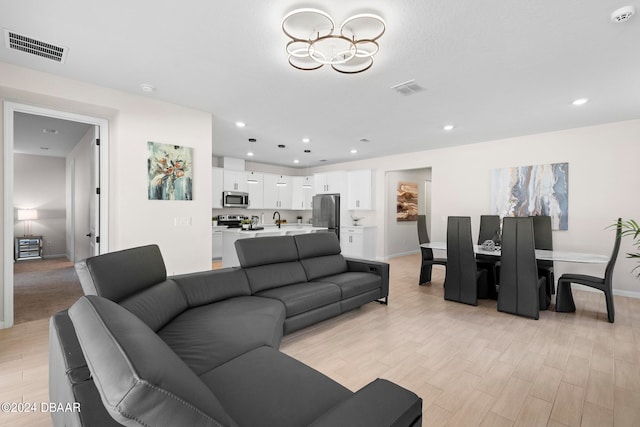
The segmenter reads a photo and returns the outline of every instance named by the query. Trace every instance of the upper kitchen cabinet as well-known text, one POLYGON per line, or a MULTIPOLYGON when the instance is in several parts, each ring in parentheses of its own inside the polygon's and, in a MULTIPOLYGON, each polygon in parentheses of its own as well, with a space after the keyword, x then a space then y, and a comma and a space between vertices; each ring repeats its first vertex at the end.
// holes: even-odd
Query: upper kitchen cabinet
POLYGON ((347 173, 344 171, 333 171, 335 172, 314 173, 314 184, 315 194, 346 194, 346 187, 347 173))
POLYGON ((313 185, 314 181, 314 176, 292 176, 292 209, 297 210, 312 210, 312 200, 314 193, 313 185))
POLYGON ((262 173, 250 172, 245 172, 246 176, 247 187, 247 191, 249 195, 249 204, 248 209, 262 209, 264 206, 264 195, 263 182, 264 178, 262 173))
POLYGON ((223 169, 219 168, 212 168, 212 208, 222 208, 222 194, 224 190, 224 184, 223 182, 224 178, 223 169))
POLYGON ((372 169, 366 169, 362 170, 347 171, 347 206, 349 210, 370 210, 374 209, 374 201, 375 187, 374 180, 375 176, 372 169))
POLYGON ((263 174, 264 203, 263 207, 266 209, 292 209, 292 176, 283 175, 263 174))
POLYGON ((246 173, 245 171, 241 171, 235 170, 224 169, 224 191, 232 191, 247 192, 248 190, 247 186, 246 173))

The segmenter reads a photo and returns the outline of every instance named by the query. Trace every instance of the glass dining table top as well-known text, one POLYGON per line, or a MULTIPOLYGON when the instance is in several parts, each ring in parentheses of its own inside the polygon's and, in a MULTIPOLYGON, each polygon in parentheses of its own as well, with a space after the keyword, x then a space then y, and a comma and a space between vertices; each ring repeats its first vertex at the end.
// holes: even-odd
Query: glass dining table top
MULTIPOLYGON (((548 260, 556 262, 569 262, 595 264, 605 264, 609 261, 610 257, 605 255, 581 252, 572 252, 553 250, 545 250, 535 249, 536 259, 541 260, 548 260)), ((474 250, 476 254, 486 255, 499 257, 502 254, 498 246, 493 250, 483 248, 481 245, 474 245, 474 250)), ((422 244, 419 246, 436 250, 447 250, 446 242, 431 242, 422 244)))

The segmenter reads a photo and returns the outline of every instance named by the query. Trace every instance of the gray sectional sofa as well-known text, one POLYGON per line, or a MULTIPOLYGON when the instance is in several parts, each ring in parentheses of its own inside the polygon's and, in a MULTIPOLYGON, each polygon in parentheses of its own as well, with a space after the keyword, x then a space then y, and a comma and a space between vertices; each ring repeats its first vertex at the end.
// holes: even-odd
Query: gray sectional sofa
POLYGON ((80 412, 53 413, 54 426, 107 426, 114 425, 157 426, 420 426, 422 401, 414 393, 383 379, 376 380, 354 393, 317 371, 278 351, 283 335, 388 295, 388 265, 384 263, 350 260, 341 257, 336 236, 327 232, 304 235, 238 239, 237 250, 242 267, 167 277, 159 247, 152 245, 111 253, 88 259, 79 269, 85 295, 68 310, 54 315, 50 323, 50 398, 52 402, 79 402, 80 412))

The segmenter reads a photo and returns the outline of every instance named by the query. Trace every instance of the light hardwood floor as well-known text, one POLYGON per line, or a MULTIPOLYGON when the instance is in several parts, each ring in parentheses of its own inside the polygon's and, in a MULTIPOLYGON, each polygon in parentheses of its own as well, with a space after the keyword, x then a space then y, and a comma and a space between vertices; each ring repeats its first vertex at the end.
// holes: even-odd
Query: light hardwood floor
MULTIPOLYGON (((354 391, 378 377, 389 379, 417 393, 423 400, 424 426, 639 426, 640 420, 640 300, 616 296, 616 324, 607 323, 603 294, 574 290, 578 311, 574 313, 541 312, 540 320, 536 321, 497 312, 495 301, 482 301, 478 307, 443 301, 443 269, 436 266, 432 285, 417 287, 419 255, 412 255, 391 260, 391 280, 390 303, 387 307, 373 302, 359 309, 285 337, 281 350, 324 373, 354 391)), ((0 401, 48 402, 47 321, 34 321, 0 332, 0 401)), ((0 413, 0 425, 51 425, 49 414, 40 413, 19 415, 0 413)))

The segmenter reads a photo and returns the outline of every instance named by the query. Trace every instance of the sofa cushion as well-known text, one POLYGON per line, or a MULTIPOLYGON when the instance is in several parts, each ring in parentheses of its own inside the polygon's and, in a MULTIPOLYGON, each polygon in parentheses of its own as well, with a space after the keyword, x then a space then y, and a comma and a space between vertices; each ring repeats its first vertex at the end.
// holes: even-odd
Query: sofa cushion
POLYGON ((297 261, 274 264, 253 267, 244 269, 246 275, 253 294, 269 289, 308 281, 303 266, 297 261))
POLYGON ((237 254, 240 264, 243 268, 294 261, 298 261, 298 251, 293 236, 265 236, 267 237, 239 239, 235 241, 235 245, 237 254))
POLYGON ((86 267, 93 284, 83 284, 83 289, 95 289, 96 294, 111 300, 118 302, 129 296, 163 281, 167 278, 165 265, 159 249, 157 245, 148 245, 105 254, 85 259, 86 267))
POLYGON ((246 275, 242 269, 235 267, 185 274, 171 277, 180 287, 185 296, 190 307, 195 307, 220 301, 234 297, 251 295, 251 290, 246 275))
POLYGON ((218 397, 231 416, 242 426, 289 427, 307 426, 323 414, 354 394, 351 391, 315 370, 288 356, 268 347, 261 347, 239 357, 200 377, 218 397))
POLYGON ((261 346, 279 347, 283 334, 283 327, 285 316, 285 306, 279 301, 257 297, 248 296, 233 298, 212 304, 189 309, 157 333, 181 359, 198 375, 208 371, 246 352, 261 346))
POLYGON ((379 290, 382 282, 381 277, 373 273, 361 272, 348 272, 324 277, 314 282, 331 283, 337 285, 341 290, 342 299, 349 298, 373 290, 379 290))
POLYGON ((149 326, 152 330, 156 332, 173 319, 188 308, 187 300, 177 284, 172 280, 166 280, 142 291, 119 302, 120 305, 126 308, 149 326))
POLYGON ((341 295, 340 287, 330 283, 312 282, 305 282, 266 290, 255 294, 260 297, 271 298, 281 301, 286 306, 286 316, 289 317, 340 301, 341 295))
POLYGON ((312 258, 304 259, 300 261, 304 269, 308 281, 315 280, 327 276, 343 273, 348 271, 347 262, 341 254, 334 255, 329 255, 312 258))
POLYGON ((340 243, 335 233, 308 233, 294 236, 295 243, 298 251, 299 260, 329 255, 335 255, 341 253, 340 243))
POLYGON ((348 270, 347 262, 341 254, 341 250, 339 241, 335 233, 311 233, 304 235, 298 235, 294 237, 296 245, 298 249, 299 258, 307 276, 307 280, 311 281, 326 276, 342 273, 348 270))
POLYGON ((147 325, 126 309, 111 301, 97 296, 83 296, 73 305, 69 312, 86 360, 104 405, 111 416, 124 425, 136 426, 145 425, 183 425, 224 426, 235 425, 212 392, 187 366, 147 325))

